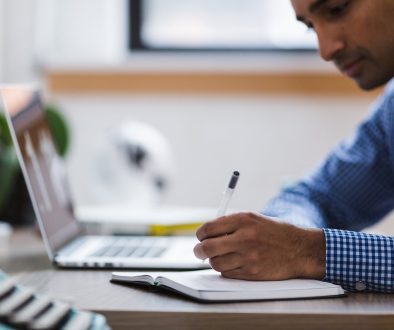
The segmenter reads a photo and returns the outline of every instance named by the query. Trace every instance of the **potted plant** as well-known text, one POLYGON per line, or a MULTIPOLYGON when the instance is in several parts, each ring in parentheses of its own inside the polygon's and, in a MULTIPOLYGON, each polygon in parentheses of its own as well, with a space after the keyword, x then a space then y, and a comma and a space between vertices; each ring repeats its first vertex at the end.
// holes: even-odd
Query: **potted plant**
POLYGON ((19 171, 19 167, 18 163, 17 158, 14 151, 11 136, 7 126, 6 120, 3 114, 0 113, 0 183, 0 210, 3 210, 5 205, 8 201, 9 193, 11 190, 19 171))

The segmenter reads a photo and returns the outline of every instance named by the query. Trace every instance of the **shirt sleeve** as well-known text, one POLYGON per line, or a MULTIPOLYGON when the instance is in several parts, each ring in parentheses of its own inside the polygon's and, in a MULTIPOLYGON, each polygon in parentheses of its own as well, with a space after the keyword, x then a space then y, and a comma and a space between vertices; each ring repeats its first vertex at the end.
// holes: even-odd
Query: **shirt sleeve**
POLYGON ((285 189, 275 198, 269 202, 263 213, 269 216, 284 218, 295 224, 307 227, 325 227, 352 230, 361 230, 376 223, 391 211, 394 205, 394 91, 387 94, 377 103, 370 116, 358 127, 354 136, 338 145, 329 155, 316 170, 299 182, 285 189))
POLYGON ((358 291, 383 292, 388 293, 394 292, 394 238, 383 236, 342 230, 330 229, 323 229, 326 239, 326 270, 325 281, 341 285, 345 290, 353 292, 358 291))
POLYGON ((263 212, 266 215, 281 218, 301 227, 323 227, 326 240, 326 274, 324 280, 339 284, 348 291, 394 292, 393 279, 394 269, 394 237, 389 237, 356 232, 374 224, 390 212, 394 205, 394 82, 393 80, 383 97, 378 101, 369 117, 358 128, 354 136, 336 147, 318 169, 296 184, 285 189, 275 198, 271 200, 263 212))

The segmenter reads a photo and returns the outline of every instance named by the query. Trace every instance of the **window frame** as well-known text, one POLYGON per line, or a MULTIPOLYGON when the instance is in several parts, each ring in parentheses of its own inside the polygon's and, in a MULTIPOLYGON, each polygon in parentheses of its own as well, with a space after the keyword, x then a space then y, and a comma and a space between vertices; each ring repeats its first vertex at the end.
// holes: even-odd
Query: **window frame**
POLYGON ((128 0, 128 47, 129 51, 136 52, 140 51, 159 52, 195 53, 204 53, 215 52, 220 53, 224 52, 237 53, 272 53, 276 52, 283 53, 316 53, 318 48, 292 48, 274 47, 276 48, 268 47, 238 47, 234 48, 228 47, 182 47, 153 47, 145 44, 142 38, 142 31, 144 7, 144 0, 128 0))

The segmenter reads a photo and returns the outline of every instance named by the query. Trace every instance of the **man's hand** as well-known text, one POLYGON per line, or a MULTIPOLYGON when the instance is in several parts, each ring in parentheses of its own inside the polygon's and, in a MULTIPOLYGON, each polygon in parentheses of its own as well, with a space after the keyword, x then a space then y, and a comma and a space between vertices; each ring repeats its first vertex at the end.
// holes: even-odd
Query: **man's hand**
POLYGON ((197 230, 196 235, 200 241, 193 250, 197 258, 204 259, 208 258, 212 268, 222 273, 224 277, 252 280, 278 280, 294 278, 307 278, 322 279, 325 274, 325 238, 322 229, 302 229, 287 223, 279 222, 267 217, 252 213, 239 213, 219 218, 213 221, 206 223, 197 230))

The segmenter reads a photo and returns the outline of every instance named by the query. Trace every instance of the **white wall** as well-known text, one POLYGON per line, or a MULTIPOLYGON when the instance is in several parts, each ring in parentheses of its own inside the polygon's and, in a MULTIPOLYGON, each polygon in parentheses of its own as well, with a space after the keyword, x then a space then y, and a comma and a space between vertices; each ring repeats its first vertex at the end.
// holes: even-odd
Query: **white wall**
POLYGON ((37 81, 41 79, 43 67, 48 67, 53 62, 65 64, 76 63, 80 64, 89 63, 117 63, 127 55, 127 30, 126 26, 127 14, 126 0, 86 0, 82 1, 74 0, 61 1, 57 0, 0 0, 0 82, 24 82, 37 81))
POLYGON ((75 195, 80 203, 95 202, 94 194, 89 188, 89 173, 95 164, 91 163, 93 154, 103 143, 108 129, 126 120, 139 120, 153 125, 169 139, 175 153, 177 174, 166 201, 170 203, 200 206, 216 206, 223 186, 232 170, 237 168, 243 173, 239 188, 233 202, 236 208, 257 210, 262 207, 268 198, 277 192, 281 184, 290 179, 295 179, 318 162, 331 148, 337 141, 351 133, 358 122, 367 113, 369 100, 342 98, 314 98, 262 96, 165 96, 161 95, 145 96, 70 96, 58 96, 56 100, 65 112, 72 126, 74 142, 69 161, 75 195))
POLYGON ((24 82, 38 79, 35 63, 34 50, 34 35, 35 25, 34 14, 36 6, 36 1, 18 0, 7 1, 3 0, 0 7, 1 13, 0 31, 2 31, 1 37, 0 62, 2 65, 1 82, 24 82))
MULTIPOLYGON (((2 51, 1 51, 4 47, 3 44, 5 43, 3 42, 4 36, 4 29, 2 24, 0 23, 0 83, 3 79, 3 60, 2 51)), ((4 22, 3 21, 4 11, 4 0, 0 0, 0 22, 4 22)))
POLYGON ((127 55, 127 25, 128 13, 126 0, 69 0, 65 1, 39 0, 38 13, 37 32, 40 39, 37 43, 37 52, 45 65, 52 62, 69 64, 74 63, 83 64, 90 63, 116 63, 127 55))

